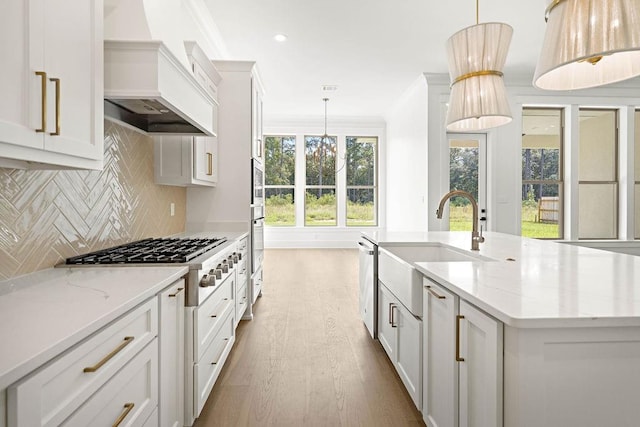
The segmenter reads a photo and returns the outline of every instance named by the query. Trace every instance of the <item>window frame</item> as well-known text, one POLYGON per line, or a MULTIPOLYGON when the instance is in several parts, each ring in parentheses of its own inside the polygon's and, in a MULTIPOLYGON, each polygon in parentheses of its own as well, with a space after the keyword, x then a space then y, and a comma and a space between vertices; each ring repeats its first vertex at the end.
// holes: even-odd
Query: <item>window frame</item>
POLYGON ((297 136, 288 134, 272 134, 270 135, 264 135, 265 145, 264 151, 265 183, 264 187, 265 193, 264 203, 265 209, 265 225, 271 227, 295 227, 297 223, 296 212, 296 200, 295 195, 297 168, 296 162, 297 148, 297 136), (266 184, 266 162, 267 152, 266 154, 267 147, 266 142, 267 138, 281 138, 280 144, 282 145, 282 139, 287 138, 293 138, 293 144, 294 170, 293 184, 285 185, 270 185, 266 184), (283 189, 292 190, 293 198, 293 216, 294 214, 293 224, 268 224, 266 220, 267 210, 267 198, 266 193, 268 189, 283 189))
MULTIPOLYGON (((535 179, 523 180, 521 172, 521 186, 520 191, 522 194, 522 188, 526 185, 558 185, 558 195, 559 199, 558 204, 559 208, 558 217, 558 237, 532 237, 541 240, 556 240, 565 238, 564 229, 564 222, 565 214, 564 210, 565 200, 565 139, 565 108, 559 107, 545 107, 523 106, 522 111, 523 117, 526 110, 543 110, 559 112, 559 124, 560 126, 558 131, 560 140, 559 143, 559 164, 558 166, 560 179, 556 180, 535 179)), ((522 161, 522 152, 525 148, 521 145, 520 156, 520 161, 522 161)), ((522 218, 520 218, 520 235, 522 235, 522 218)))
POLYGON ((348 185, 348 178, 345 170, 345 198, 344 203, 345 227, 378 227, 379 223, 379 195, 378 191, 379 187, 379 142, 380 138, 376 135, 361 135, 355 136, 345 135, 345 151, 344 155, 345 167, 347 162, 347 146, 349 138, 371 138, 375 139, 374 150, 374 160, 373 165, 374 171, 374 185, 368 186, 360 186, 348 185), (348 215, 348 193, 349 189, 373 190, 374 204, 373 209, 374 223, 369 225, 353 224, 349 224, 348 215))
MULTIPOLYGON (((580 172, 578 169, 578 184, 577 188, 578 194, 578 198, 580 198, 580 185, 614 185, 615 205, 614 203, 615 210, 613 216, 615 233, 613 237, 580 237, 580 225, 578 222, 578 240, 618 240, 620 237, 620 222, 619 218, 620 212, 620 160, 619 156, 620 150, 620 108, 588 107, 578 107, 578 119, 582 111, 605 111, 614 113, 615 131, 615 144, 613 157, 615 162, 614 171, 614 181, 590 180, 580 180, 580 172)), ((579 149, 581 149, 581 139, 578 143, 579 149)), ((580 209, 580 203, 578 202, 577 209, 580 209)))
POLYGON ((309 133, 305 133, 303 137, 303 142, 304 151, 303 155, 304 163, 304 172, 305 170, 303 192, 304 196, 303 213, 303 226, 311 228, 326 227, 338 227, 339 223, 338 212, 338 160, 339 155, 338 146, 338 135, 326 135, 330 140, 334 139, 335 148, 334 163, 334 184, 330 185, 311 185, 307 184, 307 138, 314 137, 324 138, 326 136, 309 133), (333 190, 335 199, 335 224, 317 225, 307 224, 307 195, 309 189, 314 190, 333 190))

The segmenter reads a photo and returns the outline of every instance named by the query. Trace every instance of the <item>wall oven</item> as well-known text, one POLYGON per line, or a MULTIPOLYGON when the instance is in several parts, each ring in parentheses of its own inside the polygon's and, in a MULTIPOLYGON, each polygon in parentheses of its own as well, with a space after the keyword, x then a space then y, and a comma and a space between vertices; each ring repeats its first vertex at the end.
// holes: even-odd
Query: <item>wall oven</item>
POLYGON ((256 159, 252 159, 252 193, 251 202, 252 206, 264 206, 264 168, 261 162, 256 159))

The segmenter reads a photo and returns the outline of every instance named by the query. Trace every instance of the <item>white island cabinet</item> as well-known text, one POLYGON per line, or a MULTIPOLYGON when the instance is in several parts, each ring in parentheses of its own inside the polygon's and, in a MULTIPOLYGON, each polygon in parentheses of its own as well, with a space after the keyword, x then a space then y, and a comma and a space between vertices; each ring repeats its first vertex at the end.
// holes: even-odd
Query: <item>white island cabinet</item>
POLYGON ((103 156, 103 32, 103 2, 79 0, 33 0, 29 1, 7 0, 3 4, 0 16, 0 56, 4 59, 0 72, 0 166, 27 168, 74 168, 101 169, 103 156))
POLYGON ((423 251, 424 261, 414 259, 409 262, 427 279, 422 290, 424 342, 423 361, 423 415, 427 427, 454 427, 471 425, 507 427, 598 427, 602 426, 637 427, 640 416, 637 394, 640 373, 640 257, 491 232, 487 233, 479 251, 468 251, 469 232, 400 232, 372 231, 363 234, 380 246, 410 242, 412 246, 438 246, 438 251, 423 251), (429 253, 440 253, 448 249, 471 259, 426 259, 429 253))
POLYGON ((172 426, 181 425, 183 396, 181 384, 184 366, 181 357, 182 349, 184 297, 184 276, 188 271, 186 267, 160 267, 152 271, 145 268, 106 268, 50 269, 0 283, 0 336, 4 342, 13 342, 14 346, 4 347, 0 357, 0 425, 15 426, 87 426, 91 425, 172 426), (14 340, 12 336, 29 336, 30 340, 14 340))
POLYGON ((502 425, 502 324, 431 281, 424 279, 423 312, 424 332, 423 373, 423 418, 429 427, 444 427, 467 426, 490 427, 502 425))
POLYGON ((422 347, 422 321, 414 316, 404 305, 383 283, 379 281, 378 296, 378 339, 392 362, 417 408, 421 408, 422 376, 422 365, 421 361, 422 347))

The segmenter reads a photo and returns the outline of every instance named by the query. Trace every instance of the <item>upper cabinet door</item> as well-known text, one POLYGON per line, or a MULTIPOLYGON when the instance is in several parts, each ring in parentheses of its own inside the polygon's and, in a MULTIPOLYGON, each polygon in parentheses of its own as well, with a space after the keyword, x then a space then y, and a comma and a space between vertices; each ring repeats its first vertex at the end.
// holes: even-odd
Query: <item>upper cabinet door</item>
POLYGON ((103 154, 103 118, 102 3, 95 0, 32 0, 28 1, 8 0, 0 17, 0 54, 4 59, 0 75, 0 144, 0 165, 8 160, 21 162, 23 167, 50 165, 58 167, 101 169, 103 154))
POLYGON ((218 162, 217 137, 195 137, 193 142, 194 146, 193 152, 194 158, 194 184, 199 183, 198 181, 204 181, 200 184, 209 185, 214 185, 218 179, 218 162))
POLYGON ((251 102, 252 112, 252 152, 253 158, 263 161, 264 151, 262 120, 262 92, 255 78, 252 78, 251 82, 252 90, 251 102))
POLYGON ((103 96, 102 27, 102 2, 93 1, 46 0, 44 4, 45 12, 44 35, 44 65, 48 75, 48 88, 47 107, 48 119, 45 146, 46 150, 92 159, 101 159, 103 146, 102 128, 103 118, 102 100, 103 96))
MULTIPOLYGON (((0 143, 7 143, 40 149, 44 148, 44 132, 35 132, 42 127, 42 82, 46 82, 45 76, 36 74, 36 72, 44 72, 43 55, 43 35, 37 33, 42 31, 44 16, 43 10, 33 7, 32 2, 11 1, 4 2, 0 16, 0 56, 3 60, 0 69, 0 135, 0 143)), ((14 147, 1 145, 0 155, 6 155, 8 150, 14 147)))

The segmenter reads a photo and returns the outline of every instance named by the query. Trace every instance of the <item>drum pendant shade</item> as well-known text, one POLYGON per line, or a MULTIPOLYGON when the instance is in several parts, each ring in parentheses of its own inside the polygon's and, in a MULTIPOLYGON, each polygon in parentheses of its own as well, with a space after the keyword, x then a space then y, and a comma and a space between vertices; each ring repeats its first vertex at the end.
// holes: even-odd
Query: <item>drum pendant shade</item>
POLYGON ((594 87, 625 80, 640 74, 640 2, 636 0, 551 0, 546 12, 547 26, 543 44, 533 81, 535 87, 548 90, 570 90, 594 87))
POLYGON ((454 34, 447 42, 448 63, 451 82, 451 92, 446 121, 448 131, 478 131, 504 125, 512 120, 502 73, 513 31, 512 27, 503 23, 483 23, 468 27, 454 34))

